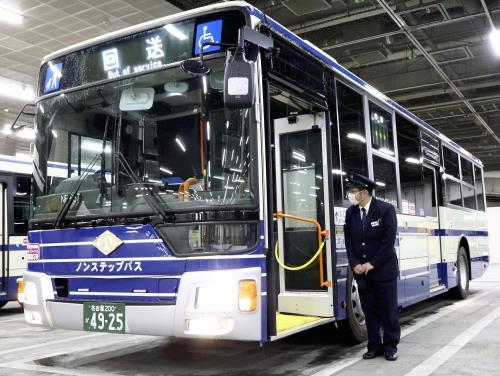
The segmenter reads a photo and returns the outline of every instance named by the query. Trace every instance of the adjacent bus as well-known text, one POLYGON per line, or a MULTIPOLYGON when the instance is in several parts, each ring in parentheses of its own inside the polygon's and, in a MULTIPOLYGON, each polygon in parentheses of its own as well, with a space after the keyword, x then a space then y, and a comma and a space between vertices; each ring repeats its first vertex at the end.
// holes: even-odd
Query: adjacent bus
POLYGON ((246 3, 228 2, 177 14, 106 35, 47 56, 40 67, 36 122, 37 136, 34 149, 34 179, 28 247, 37 255, 24 275, 24 310, 27 323, 67 329, 199 338, 203 337, 268 342, 324 323, 339 322, 359 341, 367 335, 355 282, 347 261, 343 229, 349 173, 362 173, 377 182, 376 197, 394 205, 398 211, 399 303, 402 308, 448 291, 460 298, 467 297, 469 281, 482 275, 489 263, 482 166, 479 159, 342 67, 331 57, 246 3), (48 177, 51 162, 66 166, 64 176, 48 177))
POLYGON ((22 278, 28 260, 27 247, 27 239, 30 204, 32 162, 29 158, 0 155, 0 237, 1 241, 0 256, 0 308, 4 306, 10 301, 18 301, 18 283, 22 278))

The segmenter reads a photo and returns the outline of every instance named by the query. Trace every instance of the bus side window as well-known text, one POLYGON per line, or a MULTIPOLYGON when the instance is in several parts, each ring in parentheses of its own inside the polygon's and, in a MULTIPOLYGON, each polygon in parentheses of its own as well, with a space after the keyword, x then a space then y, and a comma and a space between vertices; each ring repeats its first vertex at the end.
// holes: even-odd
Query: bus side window
POLYGON ((455 152, 449 149, 445 145, 441 148, 443 153, 444 173, 442 176, 445 189, 444 190, 444 203, 458 206, 462 206, 461 184, 460 179, 460 174, 458 156, 455 152))
POLYGON ((476 209, 476 202, 474 186, 474 177, 473 166, 471 162, 461 157, 462 186, 462 191, 464 203, 464 207, 471 209, 476 209))
POLYGON ((28 231, 29 211, 29 201, 31 186, 31 178, 27 177, 17 177, 16 189, 13 200, 14 204, 14 236, 26 236, 28 231))
MULTIPOLYGON (((341 173, 348 177, 350 173, 355 172, 368 176, 368 169, 366 143, 366 137, 363 112, 363 99, 361 95, 342 84, 337 81, 337 97, 338 119, 340 138, 342 166, 343 167, 341 173)), ((347 189, 344 178, 344 193, 347 189)))
POLYGON ((481 211, 485 211, 484 197, 484 193, 482 175, 482 170, 479 166, 474 166, 475 176, 475 190, 477 202, 477 210, 481 211))
POLYGON ((431 202, 433 183, 433 176, 427 177, 423 174, 421 150, 420 149, 420 133, 418 127, 413 123, 396 114, 396 124, 399 161, 402 207, 401 210, 402 214, 418 215, 421 216, 432 215, 431 202))

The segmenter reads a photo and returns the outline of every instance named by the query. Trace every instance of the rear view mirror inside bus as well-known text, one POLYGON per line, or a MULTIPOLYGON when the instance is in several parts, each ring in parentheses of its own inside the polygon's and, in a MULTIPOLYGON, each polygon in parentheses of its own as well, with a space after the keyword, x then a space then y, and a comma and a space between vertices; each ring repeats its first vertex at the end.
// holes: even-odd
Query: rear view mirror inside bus
POLYGON ((123 90, 121 95, 119 107, 121 111, 129 111, 148 110, 153 106, 154 96, 155 92, 153 88, 131 88, 123 90))

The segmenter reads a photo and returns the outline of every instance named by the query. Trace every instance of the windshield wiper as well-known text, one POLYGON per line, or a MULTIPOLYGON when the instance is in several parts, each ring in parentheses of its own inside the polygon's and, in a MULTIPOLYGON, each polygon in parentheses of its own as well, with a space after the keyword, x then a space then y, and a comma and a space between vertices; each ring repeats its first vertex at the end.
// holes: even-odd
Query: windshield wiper
POLYGON ((75 183, 75 187, 59 211, 57 216, 53 223, 53 228, 58 228, 66 216, 84 181, 88 177, 89 173, 92 169, 98 160, 101 154, 96 154, 91 161, 87 167, 75 183))
MULTIPOLYGON (((162 204, 165 202, 159 198, 157 194, 154 190, 147 191, 152 194, 150 196, 146 192, 143 196, 146 203, 154 210, 157 215, 161 217, 164 222, 167 221, 168 217, 166 213, 163 209, 162 204)), ((131 167, 121 152, 120 151, 115 154, 117 155, 119 164, 123 167, 123 172, 127 175, 134 184, 140 184, 141 188, 145 188, 144 183, 140 181, 140 180, 131 167)))

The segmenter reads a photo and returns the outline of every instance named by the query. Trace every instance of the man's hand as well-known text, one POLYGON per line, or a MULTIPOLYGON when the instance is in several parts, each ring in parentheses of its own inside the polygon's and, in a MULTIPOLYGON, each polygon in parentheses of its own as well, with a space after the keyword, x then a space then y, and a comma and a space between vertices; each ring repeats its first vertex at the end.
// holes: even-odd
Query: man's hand
POLYGON ((359 264, 355 266, 353 270, 357 275, 366 274, 365 271, 365 266, 363 266, 367 264, 359 264))
POLYGON ((362 265, 364 274, 367 275, 369 271, 374 269, 374 266, 369 262, 366 263, 362 265))

